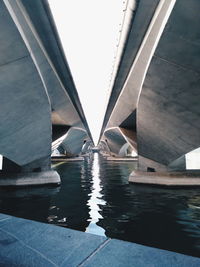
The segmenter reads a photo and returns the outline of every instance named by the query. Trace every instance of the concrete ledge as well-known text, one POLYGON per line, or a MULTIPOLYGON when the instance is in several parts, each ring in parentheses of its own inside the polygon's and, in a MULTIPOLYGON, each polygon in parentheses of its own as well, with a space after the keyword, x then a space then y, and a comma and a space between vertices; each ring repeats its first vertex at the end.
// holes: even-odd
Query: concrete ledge
POLYGON ((21 173, 1 173, 0 176, 0 186, 26 186, 50 184, 60 184, 61 182, 59 174, 55 171, 51 170, 49 171, 41 172, 21 173))
POLYGON ((109 154, 99 153, 103 158, 106 158, 111 156, 109 154))
POLYGON ((171 187, 178 186, 200 186, 200 173, 184 172, 150 172, 134 171, 130 174, 129 178, 129 182, 140 184, 160 185, 165 186, 173 186, 171 187))
POLYGON ((50 159, 52 160, 50 161, 55 162, 72 162, 83 161, 84 159, 84 157, 76 157, 72 158, 60 157, 54 157, 50 159))
POLYGON ((191 267, 200 266, 200 258, 185 255, 159 249, 113 239, 77 231, 65 228, 18 218, 0 213, 0 266, 26 266, 30 267, 51 266, 68 266, 73 267, 78 266, 91 267, 95 266, 102 267, 108 267, 112 266, 119 267, 133 267, 156 266, 191 267))
POLYGON ((135 158, 127 157, 128 158, 124 157, 112 157, 111 156, 107 157, 107 160, 110 161, 119 161, 123 162, 121 161, 126 162, 132 161, 136 161, 139 159, 135 158))

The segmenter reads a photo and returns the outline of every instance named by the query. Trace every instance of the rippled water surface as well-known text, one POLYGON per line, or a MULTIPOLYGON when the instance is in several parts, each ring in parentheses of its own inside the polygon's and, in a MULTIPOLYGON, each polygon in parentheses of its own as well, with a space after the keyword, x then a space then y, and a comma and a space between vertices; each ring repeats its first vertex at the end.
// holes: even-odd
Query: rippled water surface
POLYGON ((53 166, 61 174, 62 183, 60 187, 42 187, 0 190, 0 212, 10 214, 16 216, 54 224, 96 234, 129 241, 183 253, 200 257, 200 189, 166 189, 144 186, 137 186, 128 183, 128 176, 135 167, 133 162, 109 162, 102 158, 95 152, 94 157, 88 158, 83 162, 58 163, 53 166))

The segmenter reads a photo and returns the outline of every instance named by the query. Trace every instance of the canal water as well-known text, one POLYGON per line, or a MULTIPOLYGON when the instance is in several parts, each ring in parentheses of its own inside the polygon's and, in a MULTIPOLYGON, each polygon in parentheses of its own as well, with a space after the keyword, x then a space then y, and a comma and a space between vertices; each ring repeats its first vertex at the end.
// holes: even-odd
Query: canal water
POLYGON ((95 234, 129 241, 150 246, 169 250, 200 257, 200 189, 168 189, 145 186, 134 185, 128 183, 128 177, 132 170, 136 167, 134 162, 111 162, 107 161, 96 153, 82 162, 56 163, 53 167, 61 174, 62 183, 60 187, 42 187, 14 189, 0 189, 0 212, 20 217, 58 225, 95 234))

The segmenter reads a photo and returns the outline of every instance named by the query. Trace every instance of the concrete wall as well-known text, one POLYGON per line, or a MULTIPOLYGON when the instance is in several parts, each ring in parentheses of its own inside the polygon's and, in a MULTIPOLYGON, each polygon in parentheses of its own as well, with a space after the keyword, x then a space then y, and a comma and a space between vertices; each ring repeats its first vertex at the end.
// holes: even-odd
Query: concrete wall
MULTIPOLYGON (((38 1, 4 0, 0 2, 0 21, 2 28, 0 35, 0 66, 1 70, 0 75, 0 92, 1 96, 0 100, 1 110, 0 116, 1 121, 0 130, 0 154, 22 167, 21 170, 43 169, 44 165, 50 169, 51 144, 52 140, 52 123, 53 125, 53 139, 59 138, 62 134, 66 134, 71 127, 79 127, 91 140, 91 135, 79 100, 69 67, 65 59, 52 17, 46 0, 38 1)), ((76 144, 79 145, 79 139, 76 144)))
POLYGON ((101 140, 104 141, 104 145, 102 146, 101 147, 102 150, 108 151, 112 154, 119 156, 127 156, 127 155, 126 151, 129 146, 131 150, 136 151, 135 147, 134 146, 134 142, 132 142, 132 135, 131 135, 129 130, 123 129, 118 127, 114 127, 112 128, 108 128, 104 133, 104 135, 101 140), (106 142, 106 146, 105 144, 106 142))
POLYGON ((0 153, 9 159, 20 165, 25 165, 39 158, 48 157, 51 152, 50 148, 51 144, 51 108, 48 96, 36 67, 27 48, 24 43, 21 36, 6 7, 2 0, 0 3, 0 21, 1 25, 0 40, 1 45, 0 48, 0 96, 0 104, 1 108, 0 117, 1 122, 0 127, 0 153))
POLYGON ((155 42, 157 41, 163 21, 171 1, 142 1, 144 0, 138 2, 131 24, 129 35, 124 49, 124 53, 121 59, 121 63, 117 74, 108 105, 101 133, 101 137, 104 132, 111 128, 120 127, 121 131, 133 148, 137 151, 137 137, 136 133, 137 107, 138 98, 140 93, 145 74, 151 58, 153 50, 155 50, 155 42))
POLYGON ((124 56, 129 56, 129 70, 125 66, 126 62, 123 56, 122 58, 119 70, 117 75, 108 106, 102 130, 102 135, 108 129, 114 127, 122 127, 123 123, 128 124, 123 128, 130 130, 133 137, 129 139, 137 145, 139 157, 139 169, 146 171, 148 167, 156 171, 175 170, 184 170, 186 167, 185 154, 199 147, 200 145, 200 128, 199 103, 200 99, 199 82, 199 54, 200 48, 198 27, 200 20, 198 11, 200 7, 199 1, 193 0, 189 1, 185 0, 162 0, 153 3, 152 8, 143 10, 143 15, 140 9, 141 5, 146 3, 139 0, 125 49, 124 56), (141 41, 138 45, 136 51, 134 47, 137 43, 137 38, 132 40, 132 49, 130 39, 134 31, 135 26, 136 30, 141 27, 142 33, 138 32, 138 37, 141 41), (141 20, 145 16, 144 24, 142 27, 142 21, 138 19, 138 15, 141 20))
POLYGON ((67 133, 64 139, 58 147, 58 149, 62 149, 70 156, 75 156, 79 155, 82 151, 83 146, 86 141, 90 141, 86 131, 83 130, 79 128, 71 127, 67 133))
MULTIPOLYGON (((146 77, 141 94, 138 107, 137 128, 138 149, 141 156, 151 159, 163 165, 168 166, 189 152, 200 146, 200 110, 199 106, 200 98, 200 53, 199 55, 200 48, 199 27, 200 19, 198 11, 200 7, 200 2, 193 0, 189 1, 185 0, 178 0, 174 8, 161 39, 156 50, 146 77)), ((181 170, 183 165, 183 161, 179 160, 181 170)), ((178 168, 178 160, 176 164, 178 168)))
POLYGON ((122 91, 128 75, 136 58, 151 21, 157 7, 159 0, 141 0, 136 2, 136 8, 132 15, 132 18, 130 22, 130 29, 121 59, 120 63, 115 79, 113 87, 111 93, 105 116, 101 132, 101 136, 102 136, 106 128, 119 126, 135 109, 132 102, 130 106, 130 97, 134 102, 132 95, 135 92, 132 90, 130 91, 131 95, 125 96, 123 100, 117 101, 121 95, 122 91), (117 108, 116 103, 119 102, 119 110, 113 111, 117 108))

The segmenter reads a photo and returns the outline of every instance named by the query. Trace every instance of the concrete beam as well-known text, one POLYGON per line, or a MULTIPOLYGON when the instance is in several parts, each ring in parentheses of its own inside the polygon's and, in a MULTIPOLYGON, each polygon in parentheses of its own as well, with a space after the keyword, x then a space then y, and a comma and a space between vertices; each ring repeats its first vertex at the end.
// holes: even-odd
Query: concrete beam
POLYGON ((79 128, 73 127, 71 127, 60 144, 59 143, 58 149, 62 149, 66 155, 71 156, 76 156, 80 154, 81 154, 83 148, 86 142, 91 142, 87 134, 87 132, 79 128))
POLYGON ((49 21, 50 11, 44 8, 46 1, 39 1, 37 0, 33 2, 29 1, 14 1, 6 0, 4 1, 27 48, 37 69, 50 100, 52 112, 68 126, 75 126, 87 129, 89 136, 90 134, 84 115, 80 116, 79 115, 83 110, 77 108, 78 104, 80 107, 80 102, 78 98, 72 100, 70 96, 76 89, 73 82, 70 71, 61 52, 59 52, 59 45, 57 41, 57 37, 55 34, 54 28, 49 21), (59 60, 60 66, 66 64, 65 69, 60 70, 55 62, 55 60, 59 60), (63 81, 60 76, 64 76, 63 73, 71 78, 64 82, 63 81), (38 22, 42 19, 42 23, 39 28, 38 22), (75 101, 76 105, 73 105, 75 101))
POLYGON ((0 146, 0 153, 21 166, 29 163, 39 158, 50 156, 51 152, 50 148, 51 146, 51 109, 48 95, 44 87, 39 74, 30 54, 25 45, 19 33, 17 28, 2 0, 0 3, 0 21, 3 28, 2 29, 0 35, 1 46, 0 51, 1 56, 0 57, 0 89, 1 99, 0 97, 1 112, 0 116, 1 122, 0 131, 1 135, 0 146), (11 44, 15 44, 16 45, 11 48, 11 44))
MULTIPOLYGON (((125 122, 126 128, 135 132, 135 142, 137 146, 139 157, 138 167, 140 171, 153 171, 151 175, 155 172, 180 171, 182 176, 186 167, 185 154, 194 150, 200 146, 200 128, 199 103, 200 99, 199 86, 200 62, 198 53, 200 46, 198 34, 198 27, 200 20, 198 15, 198 11, 200 7, 198 1, 176 0, 168 1, 164 0, 156 3, 154 10, 147 14, 152 17, 146 25, 146 31, 134 57, 130 50, 126 48, 125 53, 130 56, 132 62, 129 70, 124 68, 126 78, 118 88, 114 85, 104 122, 102 130, 102 134, 109 128, 121 127, 125 122)), ((140 5, 138 5, 133 22, 133 26, 137 26, 137 14, 140 14, 140 5)), ((123 78, 117 73, 116 82, 123 78)), ((122 56, 121 68, 126 65, 122 56)), ((128 38, 126 46, 130 45, 128 38)), ((131 37, 132 31, 129 32, 131 37)))
POLYGON ((137 149, 137 108, 143 82, 151 60, 159 40, 175 2, 175 0, 168 1, 164 0, 160 1, 151 1, 151 7, 149 7, 149 1, 147 2, 140 1, 137 6, 129 35, 119 69, 123 74, 124 80, 118 72, 115 80, 104 121, 101 133, 102 134, 111 128, 119 127, 127 140, 136 151, 137 149), (124 61, 126 57, 127 61, 124 61), (143 19, 145 23, 141 20, 143 19))
MULTIPOLYGON (((200 71, 199 56, 197 52, 200 48, 200 44, 198 34, 198 25, 200 21, 197 10, 200 8, 200 3, 196 1, 177 0, 177 1, 155 53, 150 65, 141 94, 138 106, 137 116, 137 135, 138 147, 140 155, 156 162, 164 165, 170 169, 175 161, 182 157, 187 153, 199 147, 200 145, 200 123, 199 108, 200 94, 199 90, 200 82, 200 71)), ((183 164, 179 164, 182 170, 183 164)))
MULTIPOLYGON (((50 165, 52 134, 52 123, 56 126, 60 125, 65 126, 67 132, 70 127, 78 127, 83 131, 91 138, 90 132, 82 110, 69 68, 61 50, 61 47, 50 12, 47 1, 24 1, 18 0, 14 1, 4 0, 0 4, 0 21, 3 27, 0 36, 1 45, 0 50, 0 65, 1 71, 0 78, 1 82, 0 89, 1 96, 0 103, 2 110, 0 116, 2 123, 0 127, 0 132, 2 137, 0 141, 0 153, 7 159, 13 163, 8 166, 18 166, 18 177, 21 172, 21 181, 27 176, 35 177, 37 174, 43 177, 47 174, 40 172, 45 172, 50 170, 50 165), (67 79, 63 78, 65 72, 67 79), (39 27, 38 22, 43 22, 39 27)), ((12 169, 3 169, 4 175, 12 169)), ((53 178, 58 182, 57 175, 53 178)), ((56 132, 60 137, 61 133, 56 132)), ((56 139, 56 134, 52 137, 56 139)), ((37 183, 41 183, 39 178, 37 183)))
POLYGON ((101 141, 104 141, 106 144, 105 150, 107 151, 107 146, 109 151, 109 152, 114 155, 124 157, 122 156, 127 156, 126 150, 130 147, 130 149, 136 152, 136 145, 134 141, 134 134, 131 130, 127 130, 122 128, 116 127, 112 127, 114 128, 108 128, 104 133, 104 135, 101 141))
MULTIPOLYGON (((133 16, 130 22, 130 28, 126 43, 121 58, 117 73, 116 74, 114 84, 111 93, 105 116, 101 132, 100 139, 103 134, 112 114, 118 98, 124 86, 127 76, 130 71, 134 61, 136 58, 141 45, 151 21, 157 7, 159 0, 151 0, 149 1, 143 0, 138 1, 135 9, 133 13, 133 16)), ((128 117, 130 113, 135 109, 129 108, 130 112, 125 116, 121 117, 118 113, 120 120, 117 124, 110 123, 109 125, 110 127, 115 126, 119 126, 124 119, 128 117)), ((123 109, 127 107, 124 104, 123 109)), ((121 113, 123 111, 121 108, 121 113)))

